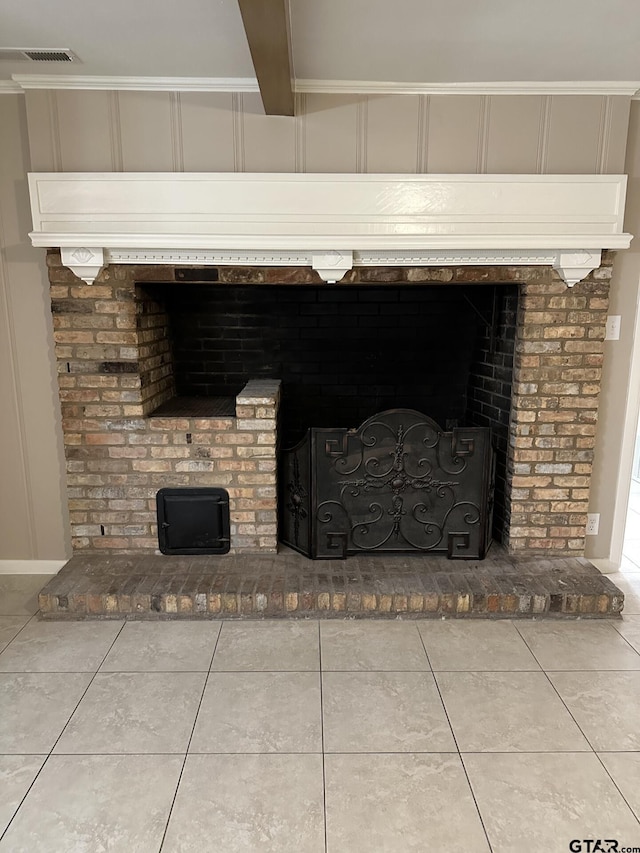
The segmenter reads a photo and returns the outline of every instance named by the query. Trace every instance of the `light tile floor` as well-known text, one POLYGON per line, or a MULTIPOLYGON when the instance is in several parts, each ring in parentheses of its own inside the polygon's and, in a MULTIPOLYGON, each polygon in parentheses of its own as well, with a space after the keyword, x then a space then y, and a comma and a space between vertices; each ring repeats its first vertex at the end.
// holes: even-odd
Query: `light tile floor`
POLYGON ((406 853, 412 851, 523 853, 567 853, 572 839, 618 839, 619 848, 640 846, 640 571, 610 576, 628 595, 622 621, 456 621, 38 622, 35 594, 45 581, 42 577, 0 576, 0 813, 0 853, 114 853, 218 853, 406 853))

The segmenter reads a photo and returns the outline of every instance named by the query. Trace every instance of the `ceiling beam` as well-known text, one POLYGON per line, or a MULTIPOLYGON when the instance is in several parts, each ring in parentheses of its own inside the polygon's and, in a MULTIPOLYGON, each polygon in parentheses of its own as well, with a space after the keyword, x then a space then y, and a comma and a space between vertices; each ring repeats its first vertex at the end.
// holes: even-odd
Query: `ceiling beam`
POLYGON ((286 5, 286 0, 238 0, 239 5, 266 115, 294 116, 294 101, 291 80, 291 69, 288 20, 286 5))

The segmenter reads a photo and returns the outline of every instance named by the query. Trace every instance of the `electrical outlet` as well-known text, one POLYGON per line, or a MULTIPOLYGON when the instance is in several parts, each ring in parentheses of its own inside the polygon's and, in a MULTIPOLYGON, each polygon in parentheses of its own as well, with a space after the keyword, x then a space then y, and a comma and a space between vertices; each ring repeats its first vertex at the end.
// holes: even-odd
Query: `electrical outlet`
POLYGON ((586 535, 597 535, 599 530, 600 513, 587 513, 586 535))
POLYGON ((608 315, 606 320, 605 335, 605 340, 620 340, 621 319, 621 315, 608 315))

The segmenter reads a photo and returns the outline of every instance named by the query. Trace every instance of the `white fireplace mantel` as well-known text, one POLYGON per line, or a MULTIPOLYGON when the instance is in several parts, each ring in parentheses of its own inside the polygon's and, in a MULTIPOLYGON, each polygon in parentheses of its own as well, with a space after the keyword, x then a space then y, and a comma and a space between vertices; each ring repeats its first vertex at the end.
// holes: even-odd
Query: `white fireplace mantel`
POLYGON ((60 247, 64 264, 90 285, 104 266, 111 263, 134 264, 312 266, 325 281, 337 281, 354 266, 553 265, 570 287, 600 265, 602 249, 627 249, 632 237, 623 231, 626 175, 434 175, 183 173, 36 173, 28 175, 34 228, 30 235, 34 247, 60 247))

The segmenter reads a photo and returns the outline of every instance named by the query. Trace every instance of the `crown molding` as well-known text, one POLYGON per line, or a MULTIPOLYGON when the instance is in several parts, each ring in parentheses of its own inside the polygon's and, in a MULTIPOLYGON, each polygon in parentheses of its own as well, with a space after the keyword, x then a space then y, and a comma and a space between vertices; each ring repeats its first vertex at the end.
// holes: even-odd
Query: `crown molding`
MULTIPOLYGON (((640 100, 640 81, 591 81, 511 82, 427 83, 300 79, 293 82, 293 92, 303 94, 437 95, 576 95, 625 96, 640 100)), ((256 78, 143 77, 18 74, 14 74, 11 81, 0 81, 0 93, 7 91, 14 93, 29 89, 54 89, 160 91, 191 92, 260 92, 256 78)))
POLYGON ((159 91, 192 92, 260 92, 256 78, 207 78, 185 77, 135 77, 113 76, 45 75, 28 74, 21 75, 12 75, 13 83, 22 89, 61 89, 106 90, 159 91))
POLYGON ((448 83, 421 83, 301 79, 295 82, 296 93, 353 94, 363 94, 482 95, 606 95, 632 96, 638 94, 640 87, 640 81, 524 81, 448 83))
POLYGON ((7 94, 23 94, 24 90, 23 88, 12 80, 0 80, 0 95, 7 94))

